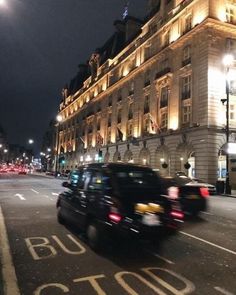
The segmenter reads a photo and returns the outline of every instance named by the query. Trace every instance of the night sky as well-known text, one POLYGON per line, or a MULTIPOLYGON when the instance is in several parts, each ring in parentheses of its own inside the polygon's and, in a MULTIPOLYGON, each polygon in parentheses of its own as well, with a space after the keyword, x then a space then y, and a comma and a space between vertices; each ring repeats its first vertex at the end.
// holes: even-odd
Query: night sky
MULTIPOLYGON (((113 21, 121 18, 124 10, 125 0, 5 0, 6 4, 0 7, 0 123, 3 127, 7 135, 9 143, 14 143, 26 145, 29 138, 33 138, 35 142, 35 149, 39 151, 42 137, 46 130, 50 120, 56 116, 61 98, 61 91, 64 85, 70 81, 76 74, 78 64, 85 63, 96 48, 102 46, 114 31, 113 21)), ((129 0, 129 15, 141 18, 146 14, 147 0, 129 0)))

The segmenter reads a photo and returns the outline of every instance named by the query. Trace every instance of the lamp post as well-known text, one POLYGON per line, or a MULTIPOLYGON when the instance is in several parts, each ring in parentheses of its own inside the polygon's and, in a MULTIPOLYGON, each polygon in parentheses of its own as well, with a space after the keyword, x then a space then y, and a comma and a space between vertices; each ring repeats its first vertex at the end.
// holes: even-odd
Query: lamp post
POLYGON ((55 165, 55 177, 57 177, 58 169, 58 161, 59 145, 59 141, 60 125, 61 120, 62 122, 62 117, 61 115, 57 115, 56 120, 58 124, 57 125, 57 134, 56 149, 55 165))
POLYGON ((226 153, 226 177, 225 190, 225 194, 231 194, 230 180, 229 177, 229 153, 228 149, 229 137, 229 95, 230 91, 229 78, 229 69, 232 64, 234 59, 233 55, 229 54, 228 54, 224 56, 223 61, 224 66, 225 64, 226 72, 226 101, 222 99, 223 103, 226 102, 226 148, 227 146, 226 153))

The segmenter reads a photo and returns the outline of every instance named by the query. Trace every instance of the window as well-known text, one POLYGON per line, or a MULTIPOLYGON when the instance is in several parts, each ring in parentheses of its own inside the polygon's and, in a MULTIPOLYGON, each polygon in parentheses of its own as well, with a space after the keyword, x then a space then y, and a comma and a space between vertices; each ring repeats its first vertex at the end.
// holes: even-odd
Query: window
POLYGON ((191 100, 185 100, 187 101, 183 101, 182 106, 182 124, 185 124, 190 123, 191 119, 192 106, 191 105, 191 100))
POLYGON ((185 46, 183 50, 183 57, 182 64, 183 66, 191 62, 191 46, 189 45, 187 46, 185 46))
POLYGON ((169 63, 168 59, 165 59, 161 61, 160 66, 160 71, 162 71, 168 68, 169 67, 169 63))
POLYGON ((149 85, 150 85, 150 70, 148 70, 145 74, 145 78, 144 85, 145 87, 149 85))
POLYGON ((97 131, 100 131, 101 125, 101 118, 98 118, 97 121, 97 131))
POLYGON ((133 126, 132 121, 128 123, 127 134, 128 137, 131 137, 133 134, 133 126))
POLYGON ((162 88, 161 89, 161 93, 160 104, 160 108, 167 107, 168 105, 168 87, 166 86, 162 88))
POLYGON ((112 117, 111 119, 112 114, 110 112, 108 115, 108 127, 111 127, 112 117))
POLYGON ((148 116, 145 116, 144 119, 143 125, 143 129, 144 133, 148 133, 149 132, 150 120, 148 116))
POLYGON ((93 122, 89 123, 88 128, 88 133, 92 133, 93 129, 93 127, 92 123, 93 122))
POLYGON ((160 128, 163 129, 167 128, 168 124, 168 113, 167 108, 161 112, 161 117, 160 128))
POLYGON ((108 103, 109 108, 111 105, 112 107, 112 96, 109 96, 108 103))
POLYGON ((129 120, 133 119, 133 103, 130 103, 129 106, 128 119, 129 120))
POLYGON ((236 21, 236 7, 232 5, 228 4, 226 7, 226 20, 229 24, 230 23, 234 24, 236 21))
POLYGON ((91 191, 97 190, 101 190, 103 187, 102 173, 98 171, 94 171, 92 174, 92 176, 90 182, 88 186, 88 190, 91 191))
POLYGON ((119 89, 117 93, 117 101, 121 101, 122 100, 122 96, 121 89, 119 89))
POLYGON ((91 147, 92 145, 92 133, 89 133, 88 136, 88 147, 91 147))
POLYGON ((230 94, 236 96, 236 80, 231 80, 230 83, 230 87, 229 85, 230 89, 229 87, 230 91, 230 94))
POLYGON ((235 118, 235 105, 230 104, 229 114, 230 120, 235 120, 236 116, 235 118))
POLYGON ((111 128, 110 126, 107 130, 107 142, 108 144, 111 143, 111 128))
POLYGON ((134 81, 132 81, 130 82, 130 86, 129 95, 135 94, 134 93, 134 81))
POLYGON ((78 187, 79 189, 83 189, 86 188, 90 180, 91 175, 91 171, 83 171, 80 178, 79 177, 78 183, 78 187))
POLYGON ((150 96, 148 95, 145 96, 144 105, 144 114, 146 114, 150 112, 150 96))
POLYGON ((121 123, 121 108, 119 108, 118 111, 117 118, 117 122, 118 124, 121 123))
POLYGON ((163 33, 162 42, 163 47, 165 47, 169 45, 170 33, 170 32, 168 29, 167 31, 163 33))
POLYGON ((190 98, 191 98, 191 75, 187 75, 189 76, 182 77, 181 86, 181 99, 184 100, 190 98))
POLYGON ((185 20, 184 29, 184 33, 186 33, 191 30, 192 26, 192 15, 190 14, 186 16, 185 20))

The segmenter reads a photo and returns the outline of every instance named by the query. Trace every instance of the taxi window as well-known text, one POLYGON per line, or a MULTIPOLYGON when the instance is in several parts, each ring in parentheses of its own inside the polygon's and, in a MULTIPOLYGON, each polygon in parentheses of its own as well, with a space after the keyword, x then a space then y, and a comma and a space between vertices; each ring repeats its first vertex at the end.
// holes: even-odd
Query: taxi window
POLYGON ((87 187, 91 177, 91 171, 85 170, 83 171, 82 171, 80 179, 79 177, 78 185, 78 189, 86 189, 86 187, 87 187))
POLYGON ((92 191, 97 190, 102 190, 103 188, 103 180, 102 173, 99 171, 94 171, 92 175, 91 180, 88 187, 88 190, 92 191))

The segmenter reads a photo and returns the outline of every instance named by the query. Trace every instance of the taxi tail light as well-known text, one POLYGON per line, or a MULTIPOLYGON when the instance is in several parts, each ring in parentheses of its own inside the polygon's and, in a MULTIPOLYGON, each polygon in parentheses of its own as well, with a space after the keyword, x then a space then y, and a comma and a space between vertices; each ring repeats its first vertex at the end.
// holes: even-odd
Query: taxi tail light
POLYGON ((109 221, 116 223, 118 223, 122 220, 122 216, 119 212, 118 208, 114 206, 112 206, 108 215, 109 221))
POLYGON ((201 187, 200 189, 200 193, 202 197, 207 198, 209 197, 209 191, 207 187, 201 187))
POLYGON ((122 220, 122 216, 118 213, 110 212, 108 216, 109 220, 112 222, 118 223, 122 220))
POLYGON ((172 210, 170 213, 171 216, 176 219, 182 219, 180 220, 184 219, 184 213, 182 211, 172 210))

